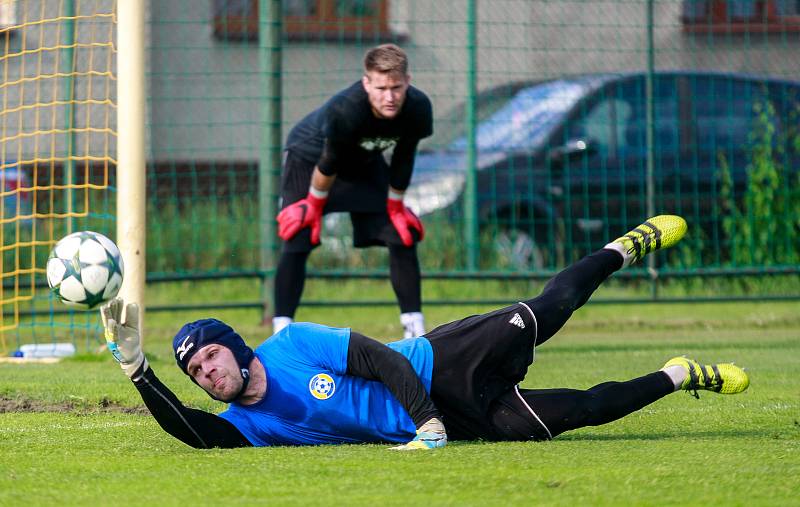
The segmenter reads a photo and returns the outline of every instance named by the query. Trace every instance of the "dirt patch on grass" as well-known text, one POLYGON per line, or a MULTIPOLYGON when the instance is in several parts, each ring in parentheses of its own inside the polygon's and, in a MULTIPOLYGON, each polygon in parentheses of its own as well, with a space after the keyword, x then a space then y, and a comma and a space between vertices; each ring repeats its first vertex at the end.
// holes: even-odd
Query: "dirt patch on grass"
POLYGON ((115 401, 104 398, 98 401, 94 402, 79 398, 57 402, 34 399, 21 396, 0 396, 0 414, 5 413, 69 412, 81 415, 112 412, 137 415, 150 415, 149 411, 145 406, 131 407, 124 406, 115 401))

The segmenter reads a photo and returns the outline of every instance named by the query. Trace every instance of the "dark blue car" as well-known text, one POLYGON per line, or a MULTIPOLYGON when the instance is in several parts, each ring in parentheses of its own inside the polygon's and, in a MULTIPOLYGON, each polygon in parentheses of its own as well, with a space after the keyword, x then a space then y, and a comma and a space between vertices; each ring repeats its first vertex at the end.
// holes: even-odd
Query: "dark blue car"
MULTIPOLYGON (((478 95, 477 160, 477 204, 481 230, 490 227, 497 247, 519 268, 567 263, 609 241, 648 215, 648 194, 656 211, 682 214, 709 236, 721 234, 719 220, 724 192, 741 196, 758 142, 770 144, 783 167, 798 168, 799 157, 798 116, 800 109, 800 82, 737 74, 688 72, 657 72, 652 79, 653 157, 649 161, 645 73, 592 74, 540 82, 514 82, 478 95), (652 179, 648 179, 648 167, 652 167, 652 179)), ((423 216, 443 209, 454 221, 463 218, 463 196, 467 159, 467 143, 463 128, 463 108, 458 109, 460 131, 440 120, 437 135, 451 136, 443 141, 435 138, 418 154, 407 202, 423 216)))

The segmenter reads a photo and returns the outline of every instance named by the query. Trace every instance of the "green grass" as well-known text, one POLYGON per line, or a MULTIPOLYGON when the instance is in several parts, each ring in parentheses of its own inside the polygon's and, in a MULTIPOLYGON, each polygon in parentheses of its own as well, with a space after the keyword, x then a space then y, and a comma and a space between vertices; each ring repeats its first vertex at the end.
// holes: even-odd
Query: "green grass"
MULTIPOLYGON (((142 413, 139 395, 109 357, 86 354, 52 365, 0 365, 0 397, 8 411, 0 415, 0 505, 164 505, 191 504, 254 505, 678 505, 683 504, 800 505, 800 383, 797 364, 800 330, 797 303, 736 303, 732 304, 586 305, 557 336, 537 350, 537 360, 524 383, 526 387, 588 387, 606 380, 623 380, 658 369, 670 356, 685 353, 704 361, 734 360, 750 369, 752 386, 737 397, 702 393, 699 401, 679 392, 614 423, 572 432, 546 443, 454 442, 445 449, 426 453, 391 453, 382 445, 370 445, 224 450, 193 450, 163 432, 151 417, 142 413)), ((184 320, 206 316, 207 311, 189 315, 148 314, 147 352, 156 373, 187 405, 218 412, 223 406, 209 399, 175 368, 168 345, 174 332, 184 320)), ((364 333, 387 340, 399 334, 396 308, 302 308, 297 318, 335 325, 351 325, 364 333)), ((269 335, 256 311, 236 310, 216 314, 234 325, 252 345, 269 335)), ((431 307, 425 312, 430 326, 490 308, 477 307, 431 307)), ((180 285, 148 292, 154 300, 203 295, 180 285)), ((326 294, 324 287, 310 287, 311 293, 326 294)))

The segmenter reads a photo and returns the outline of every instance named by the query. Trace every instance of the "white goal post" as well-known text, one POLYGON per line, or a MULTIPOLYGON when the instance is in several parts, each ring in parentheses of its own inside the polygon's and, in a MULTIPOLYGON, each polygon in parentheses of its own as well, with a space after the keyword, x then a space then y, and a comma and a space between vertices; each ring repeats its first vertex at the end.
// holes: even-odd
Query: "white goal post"
POLYGON ((123 257, 126 275, 119 295, 128 303, 135 302, 140 306, 140 324, 144 329, 144 311, 146 233, 145 201, 146 197, 145 122, 145 9, 147 2, 140 0, 117 0, 117 7, 117 178, 117 242, 123 257))

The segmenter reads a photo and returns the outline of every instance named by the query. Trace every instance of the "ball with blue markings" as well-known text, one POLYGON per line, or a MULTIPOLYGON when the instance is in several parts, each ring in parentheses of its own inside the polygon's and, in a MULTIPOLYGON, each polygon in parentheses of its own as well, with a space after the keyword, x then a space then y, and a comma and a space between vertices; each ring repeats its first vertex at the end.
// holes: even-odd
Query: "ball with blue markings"
POLYGON ((82 309, 91 309, 116 296, 122 284, 124 273, 124 268, 121 254, 116 244, 104 235, 90 231, 74 232, 58 241, 49 256, 46 269, 48 283, 54 295, 67 305, 82 309))

